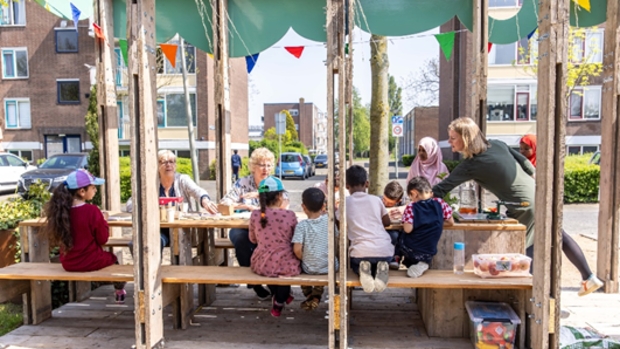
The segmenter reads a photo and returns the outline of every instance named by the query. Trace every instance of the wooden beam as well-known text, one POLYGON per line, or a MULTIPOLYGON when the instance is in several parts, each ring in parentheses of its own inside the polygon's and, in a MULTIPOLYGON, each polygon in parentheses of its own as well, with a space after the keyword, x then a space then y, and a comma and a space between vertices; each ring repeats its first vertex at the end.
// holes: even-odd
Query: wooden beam
POLYGON ((470 98, 471 102, 472 117, 483 132, 486 133, 486 113, 488 62, 488 0, 474 0, 473 13, 473 36, 472 73, 471 85, 472 85, 470 98))
POLYGON ((230 104, 229 49, 227 0, 216 0, 210 2, 216 6, 213 9, 213 35, 215 44, 214 51, 214 62, 215 72, 214 76, 215 112, 216 138, 216 195, 218 200, 222 198, 230 189, 232 180, 231 165, 230 104))
POLYGON ((620 146, 619 98, 620 94, 620 47, 619 43, 620 37, 620 6, 618 1, 607 1, 607 19, 605 25, 605 36, 603 56, 602 120, 600 178, 600 194, 597 257, 597 276, 605 283, 604 292, 609 293, 619 292, 618 261, 620 218, 620 155, 617 150, 620 146))
MULTIPOLYGON (((101 191, 102 203, 102 208, 109 211, 117 212, 121 211, 120 193, 119 151, 118 142, 118 117, 115 72, 117 68, 114 47, 113 20, 113 0, 96 0, 96 21, 100 26, 106 38, 106 42, 97 38, 95 43, 97 62, 97 112, 99 123, 99 158, 100 174, 106 181, 101 191)), ((122 237, 121 229, 111 229, 113 237, 122 237)))
POLYGON ((156 119, 156 83, 155 0, 127 0, 127 36, 129 48, 129 102, 131 118, 131 137, 132 197, 140 205, 134 205, 133 219, 134 239, 134 252, 135 316, 135 326, 136 348, 154 348, 163 346, 162 288, 160 278, 161 257, 159 233, 160 229, 159 220, 151 218, 159 215, 158 201, 157 172, 152 170, 159 167, 157 156, 158 146, 156 119))
POLYGON ((536 178, 536 197, 534 251, 534 285, 531 312, 533 316, 531 320, 531 342, 529 347, 538 348, 556 347, 559 330, 559 318, 554 321, 556 329, 550 329, 550 299, 556 299, 556 312, 559 316, 560 297, 561 247, 562 243, 561 235, 563 192, 563 175, 566 114, 566 69, 569 14, 569 0, 541 0, 539 10, 539 36, 538 93, 539 116, 537 121, 538 149, 538 158, 536 178))

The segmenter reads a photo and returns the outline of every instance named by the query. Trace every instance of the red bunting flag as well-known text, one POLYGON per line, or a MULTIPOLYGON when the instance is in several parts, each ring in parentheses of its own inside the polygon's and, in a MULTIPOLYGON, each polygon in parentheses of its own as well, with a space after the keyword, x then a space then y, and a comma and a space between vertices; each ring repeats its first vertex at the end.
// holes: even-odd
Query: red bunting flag
POLYGON ((487 52, 488 54, 491 50, 493 45, 493 43, 489 42, 488 44, 488 48, 487 52))
POLYGON ((177 44, 160 44, 161 49, 165 56, 168 60, 174 69, 176 66, 176 57, 178 46, 177 44))
POLYGON ((105 41, 106 39, 102 29, 98 24, 94 23, 93 22, 93 27, 95 36, 100 39, 105 41))
POLYGON ((304 46, 297 46, 293 47, 284 47, 287 51, 297 58, 300 58, 303 52, 304 48, 304 46))

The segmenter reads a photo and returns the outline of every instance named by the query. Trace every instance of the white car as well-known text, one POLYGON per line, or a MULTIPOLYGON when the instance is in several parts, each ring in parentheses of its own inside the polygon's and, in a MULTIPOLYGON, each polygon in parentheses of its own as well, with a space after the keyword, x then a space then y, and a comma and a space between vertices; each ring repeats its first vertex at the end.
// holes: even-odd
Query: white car
POLYGON ((0 192, 15 192, 18 181, 22 173, 36 168, 15 155, 8 153, 0 153, 0 192))

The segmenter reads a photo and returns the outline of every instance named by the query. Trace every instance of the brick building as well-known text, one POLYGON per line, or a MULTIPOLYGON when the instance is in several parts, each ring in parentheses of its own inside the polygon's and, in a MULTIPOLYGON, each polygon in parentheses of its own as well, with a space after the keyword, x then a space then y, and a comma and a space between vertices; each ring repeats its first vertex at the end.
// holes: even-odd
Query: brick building
MULTIPOLYGON (((55 153, 87 151, 91 146, 83 124, 89 102, 88 98, 94 73, 90 68, 95 65, 95 41, 89 33, 89 20, 79 21, 77 34, 72 23, 60 19, 32 1, 9 1, 9 8, 0 8, 0 41, 2 76, 0 81, 1 119, 0 147, 31 160, 46 158, 55 153)), ((199 165, 202 178, 208 178, 208 164, 215 159, 215 105, 213 92, 213 60, 205 53, 187 44, 190 100, 194 111, 196 146, 199 152, 199 165)), ((158 126, 159 148, 172 150, 182 157, 189 157, 189 145, 180 64, 173 68, 167 60, 161 60, 157 78, 158 96, 158 126)), ((231 137, 231 147, 246 156, 248 148, 248 109, 247 74, 244 58, 237 58, 230 61, 231 137)), ((121 155, 129 156, 130 118, 127 97, 127 70, 119 48, 115 48, 118 67, 116 76, 119 112, 119 146, 121 155)), ((179 49, 177 59, 179 63, 181 54, 179 49)))
POLYGON ((436 105, 429 107, 416 107, 405 115, 404 120, 403 136, 399 140, 399 153, 401 156, 407 154, 413 155, 417 153, 417 146, 420 140, 425 137, 432 137, 437 140, 439 136, 439 109, 436 105))
POLYGON ((264 130, 266 131, 275 126, 275 114, 287 109, 293 118, 299 136, 299 140, 305 145, 308 150, 314 150, 318 153, 324 153, 327 149, 327 115, 318 108, 315 104, 310 102, 306 103, 304 99, 300 98, 299 103, 268 103, 264 104, 264 130))

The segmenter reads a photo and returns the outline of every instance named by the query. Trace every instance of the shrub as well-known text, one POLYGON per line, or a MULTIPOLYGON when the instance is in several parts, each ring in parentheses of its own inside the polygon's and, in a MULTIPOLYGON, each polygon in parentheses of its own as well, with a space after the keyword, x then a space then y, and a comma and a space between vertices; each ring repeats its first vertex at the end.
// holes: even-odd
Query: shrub
POLYGON ((451 173, 456 167, 460 162, 460 160, 443 160, 444 163, 450 172, 451 173))
POLYGON ((564 203, 573 203, 598 202, 598 195, 600 175, 600 167, 597 165, 591 165, 587 164, 592 154, 586 154, 582 155, 571 155, 566 157, 565 162, 564 185, 564 203))
POLYGON ((403 166, 411 166, 412 163, 415 158, 415 155, 412 155, 406 154, 402 156, 402 162, 403 166))
MULTIPOLYGON (((129 157, 120 157, 119 161, 120 175, 120 184, 121 202, 125 202, 132 196, 131 179, 131 166, 129 157)), ((193 173, 192 169, 191 160, 187 158, 177 158, 177 169, 176 169, 178 173, 186 174, 193 178, 193 173)))

